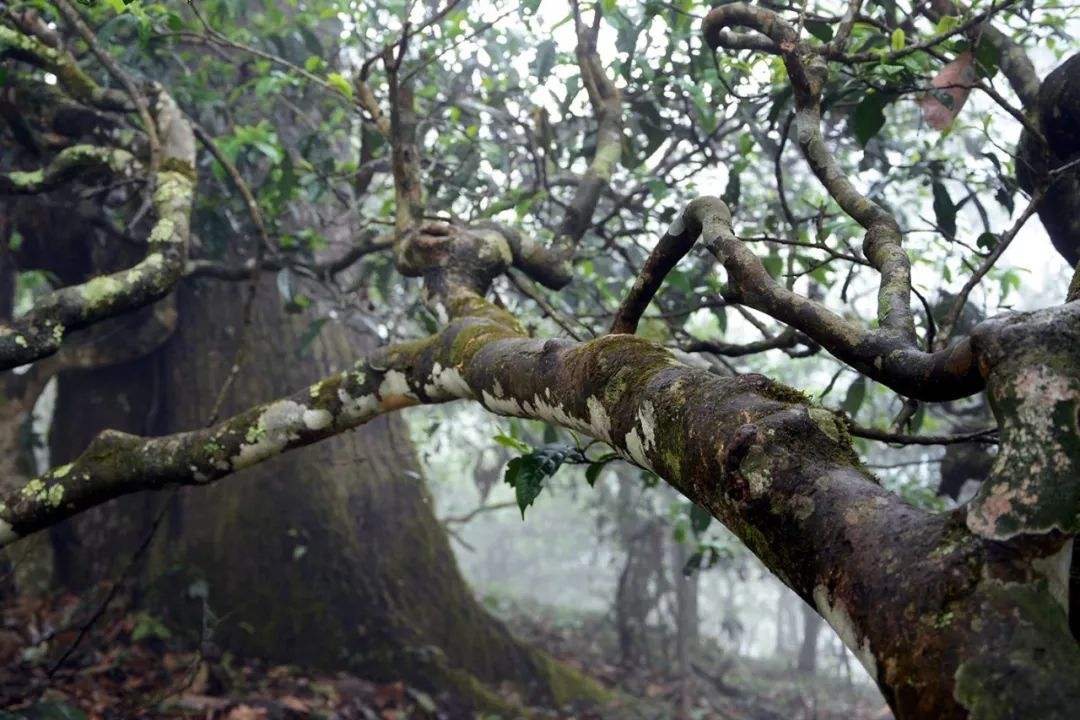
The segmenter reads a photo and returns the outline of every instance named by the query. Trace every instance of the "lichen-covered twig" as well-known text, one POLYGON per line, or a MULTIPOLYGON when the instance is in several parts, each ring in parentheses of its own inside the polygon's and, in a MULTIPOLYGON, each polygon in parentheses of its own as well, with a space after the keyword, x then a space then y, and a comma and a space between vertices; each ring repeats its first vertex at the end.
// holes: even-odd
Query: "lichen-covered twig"
POLYGON ((16 171, 0 174, 0 194, 35 194, 50 191, 76 178, 95 171, 102 171, 115 177, 139 177, 141 166, 131 154, 122 149, 84 144, 68 146, 56 154, 46 166, 34 171, 16 171))
MULTIPOLYGON (((162 144, 162 163, 154 175, 153 205, 157 218, 148 235, 146 257, 130 269, 93 278, 81 284, 58 289, 38 299, 30 312, 0 327, 0 368, 11 368, 50 355, 58 350, 66 333, 148 304, 166 295, 183 275, 188 249, 190 213, 195 187, 195 157, 194 138, 186 119, 171 97, 162 90, 157 99, 154 118, 162 144)), ((103 153, 81 149, 66 160, 93 158, 108 165, 125 159, 114 149, 103 160, 103 153)), ((34 175, 29 184, 49 183, 49 173, 42 170, 40 178, 34 175)))
POLYGON ((8 25, 0 17, 0 57, 9 56, 34 65, 56 76, 58 84, 74 98, 100 109, 114 111, 130 111, 132 107, 126 94, 113 89, 103 88, 78 66, 74 58, 66 51, 50 47, 39 40, 8 25))

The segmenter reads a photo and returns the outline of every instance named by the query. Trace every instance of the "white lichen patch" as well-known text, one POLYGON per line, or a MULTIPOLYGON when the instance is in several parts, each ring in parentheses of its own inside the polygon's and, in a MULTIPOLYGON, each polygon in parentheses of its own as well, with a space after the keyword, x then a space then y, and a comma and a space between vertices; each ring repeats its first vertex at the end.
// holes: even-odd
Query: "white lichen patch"
POLYGON ((304 420, 305 406, 290 400, 282 400, 272 404, 265 409, 254 426, 248 431, 237 455, 232 458, 232 467, 238 470, 252 465, 280 453, 289 443, 297 437, 300 429, 305 426, 304 420))
POLYGON ((591 422, 585 418, 580 418, 570 414, 559 404, 548 401, 536 394, 531 402, 522 403, 522 408, 528 416, 562 426, 585 433, 590 433, 592 429, 591 422))
POLYGON ((379 403, 374 393, 365 393, 358 396, 352 396, 343 388, 339 388, 338 397, 342 405, 342 416, 350 422, 361 422, 374 416, 378 409, 379 403))
POLYGON ((871 678, 877 679, 877 665, 867 637, 858 630, 843 603, 838 599, 835 605, 830 604, 828 590, 824 585, 819 585, 814 588, 813 598, 818 611, 834 630, 848 649, 850 649, 867 671, 871 678))
POLYGON ((453 367, 444 368, 440 363, 436 362, 433 366, 431 374, 431 381, 425 384, 424 390, 429 396, 439 398, 443 397, 466 398, 473 398, 473 392, 458 369, 453 367))
POLYGON ((148 241, 151 243, 167 243, 172 241, 175 235, 176 225, 172 219, 168 218, 162 218, 154 225, 149 234, 148 241))
POLYGON ((40 499, 44 496, 46 487, 44 482, 39 478, 34 478, 21 488, 20 493, 27 498, 36 498, 40 499))
POLYGON ((518 416, 522 416, 525 414, 520 404, 514 398, 503 398, 492 394, 485 390, 481 394, 482 403, 491 411, 501 415, 518 416))
POLYGON ((65 487, 61 484, 57 483, 50 487, 46 497, 47 503, 52 507, 57 507, 61 504, 65 491, 65 487))
POLYGON ((405 374, 396 370, 388 370, 385 374, 378 390, 379 396, 383 398, 394 396, 403 396, 415 399, 415 395, 410 388, 405 374))
POLYGON ((591 396, 585 401, 589 412, 589 418, 592 435, 597 438, 606 442, 611 442, 611 420, 606 410, 600 400, 596 396, 591 396))
POLYGON ((304 411, 302 419, 304 424, 307 429, 315 431, 324 429, 330 426, 333 420, 331 413, 324 409, 308 409, 304 411))
POLYGON ((768 458, 762 444, 754 443, 750 447, 739 466, 739 471, 745 480, 751 496, 755 498, 763 496, 771 486, 772 478, 769 468, 768 458))
POLYGON ((82 294, 86 302, 91 308, 109 300, 120 294, 124 289, 124 285, 113 277, 107 276, 98 276, 86 282, 82 289, 82 294))
POLYGON ((651 401, 644 401, 635 416, 635 424, 631 432, 626 435, 624 443, 631 458, 638 464, 652 471, 653 467, 646 453, 656 448, 656 426, 655 409, 651 401))

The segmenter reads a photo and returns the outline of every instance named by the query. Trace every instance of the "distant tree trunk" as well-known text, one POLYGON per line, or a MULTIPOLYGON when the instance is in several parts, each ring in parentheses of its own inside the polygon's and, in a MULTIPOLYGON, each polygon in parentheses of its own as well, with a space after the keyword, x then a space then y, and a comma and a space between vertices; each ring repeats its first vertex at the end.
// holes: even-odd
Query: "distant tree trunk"
MULTIPOLYGON (((453 687, 477 697, 476 678, 486 683, 510 682, 531 700, 560 703, 575 697, 597 698, 596 686, 519 643, 476 603, 461 577, 443 531, 437 524, 406 427, 398 416, 386 416, 354 432, 247 470, 236 481, 178 492, 141 571, 140 604, 190 628, 199 626, 203 601, 192 588, 205 588, 209 607, 221 619, 212 640, 233 652, 327 669, 350 668, 380 680, 401 678, 436 689, 453 687)), ((180 292, 180 321, 175 335, 159 353, 133 364, 63 376, 52 437, 55 463, 80 452, 103 426, 138 432, 170 432, 204 425, 230 373, 243 324, 244 284, 213 283, 187 284, 180 292)), ((275 291, 262 288, 245 341, 244 361, 225 397, 220 413, 227 415, 343 368, 367 346, 336 323, 327 323, 305 349, 299 345, 309 321, 285 313, 275 291)), ((146 495, 123 500, 123 508, 108 506, 58 532, 59 581, 76 589, 116 573, 116 548, 135 548, 162 496, 146 495)), ((499 705, 493 694, 483 691, 479 704, 499 705)))
POLYGON ((680 718, 690 718, 692 662, 697 650, 699 635, 698 596, 700 574, 695 572, 691 577, 682 572, 690 556, 684 543, 671 542, 675 593, 675 625, 676 666, 680 679, 681 687, 678 710, 680 718))
POLYGON ((626 555, 624 564, 618 579, 614 604, 616 627, 620 652, 620 665, 627 671, 642 669, 648 665, 650 657, 647 618, 655 606, 657 598, 656 581, 665 571, 662 538, 658 537, 660 526, 654 518, 641 518, 637 505, 640 500, 638 492, 639 482, 632 476, 619 476, 619 486, 616 507, 619 540, 626 555))
POLYGON ((803 634, 797 662, 797 669, 803 673, 812 674, 816 672, 817 649, 817 643, 823 621, 821 617, 808 605, 803 603, 801 608, 803 619, 803 634))

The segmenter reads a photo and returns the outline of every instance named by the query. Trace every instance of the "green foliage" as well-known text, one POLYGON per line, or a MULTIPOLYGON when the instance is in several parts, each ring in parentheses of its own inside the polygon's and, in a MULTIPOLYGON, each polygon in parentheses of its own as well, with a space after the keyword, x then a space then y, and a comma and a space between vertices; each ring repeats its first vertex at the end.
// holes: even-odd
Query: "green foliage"
POLYGON ((864 401, 866 396, 867 380, 865 376, 859 375, 851 384, 848 388, 845 398, 841 406, 844 412, 849 416, 853 418, 856 416, 864 401))
POLYGON ((860 145, 865 146, 881 130, 885 123, 884 110, 891 100, 890 96, 874 91, 865 94, 853 110, 850 121, 853 134, 860 145))
POLYGON ((83 711, 59 701, 42 701, 34 704, 27 708, 16 713, 0 710, 0 720, 86 720, 87 716, 83 711))
POLYGON ((131 636, 132 642, 140 642, 148 639, 167 640, 171 638, 172 634, 166 625, 157 618, 150 614, 145 612, 141 612, 135 615, 135 622, 131 636))
POLYGON ((526 508, 533 504, 543 488, 544 481, 555 474, 568 458, 580 456, 580 452, 574 446, 563 444, 543 446, 509 461, 504 476, 504 481, 514 488, 516 500, 524 520, 526 508))
POLYGON ((936 181, 932 184, 933 200, 933 208, 937 224, 947 238, 951 240, 955 238, 957 227, 956 220, 957 208, 943 183, 936 181))

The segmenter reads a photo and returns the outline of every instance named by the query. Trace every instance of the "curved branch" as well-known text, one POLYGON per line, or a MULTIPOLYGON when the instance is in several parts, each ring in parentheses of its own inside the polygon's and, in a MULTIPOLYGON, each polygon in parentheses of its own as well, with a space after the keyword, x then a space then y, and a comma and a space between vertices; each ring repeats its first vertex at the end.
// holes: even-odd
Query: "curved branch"
MULTIPOLYGON (((334 276, 356 263, 360 259, 370 254, 391 249, 393 244, 393 235, 385 234, 375 237, 366 237, 353 245, 339 256, 308 263, 290 263, 279 257, 264 258, 257 265, 263 271, 277 272, 287 267, 300 267, 319 277, 334 276)), ((239 264, 230 264, 204 259, 187 260, 184 273, 185 277, 206 277, 231 281, 241 281, 250 279, 252 271, 256 266, 256 258, 251 258, 239 264)))
POLYGON ((35 194, 50 191, 72 180, 84 172, 90 170, 102 170, 118 176, 135 176, 139 166, 134 157, 125 150, 84 144, 80 144, 65 148, 54 157, 46 167, 33 171, 16 171, 8 173, 0 173, 0 194, 35 194))
POLYGON ((699 340, 685 344, 680 348, 686 352, 706 352, 725 357, 742 357, 776 349, 785 350, 790 350, 801 344, 810 346, 816 350, 817 345, 801 334, 789 328, 773 337, 768 337, 761 340, 738 344, 699 340))
POLYGON ((863 248, 866 258, 881 276, 879 292, 878 319, 880 326, 906 344, 914 347, 917 342, 910 300, 911 290, 910 262, 903 248, 899 225, 891 214, 856 189, 825 145, 821 132, 821 91, 827 79, 827 66, 820 54, 799 42, 796 31, 774 11, 733 2, 713 9, 704 20, 703 31, 706 41, 714 50, 724 46, 724 28, 738 26, 752 28, 776 43, 792 84, 796 107, 795 123, 798 142, 811 169, 831 196, 849 216, 856 220, 866 231, 863 248))
POLYGON ((155 184, 153 203, 157 218, 147 238, 148 253, 145 258, 130 269, 94 278, 84 283, 59 289, 40 298, 28 313, 0 327, 0 368, 12 368, 52 354, 59 349, 65 333, 146 305, 164 296, 183 275, 188 247, 190 213, 195 185, 195 154, 193 134, 185 118, 170 96, 161 91, 155 109, 155 120, 162 143, 163 160, 154 176, 155 184))
POLYGON ((970 443, 999 444, 996 436, 997 428, 989 428, 968 433, 937 435, 912 435, 892 432, 857 425, 849 421, 847 427, 852 436, 875 440, 892 444, 905 445, 943 445, 970 443))
POLYGON ((732 231, 730 211, 719 198, 703 197, 690 202, 675 220, 669 234, 688 234, 694 238, 703 237, 706 246, 727 270, 730 286, 723 295, 730 302, 737 302, 767 314, 801 332, 839 359, 871 378, 908 397, 931 401, 941 401, 969 396, 979 391, 984 385, 971 342, 968 338, 946 349, 933 353, 925 352, 895 334, 866 329, 835 314, 818 302, 793 292, 772 278, 758 257, 732 231))

